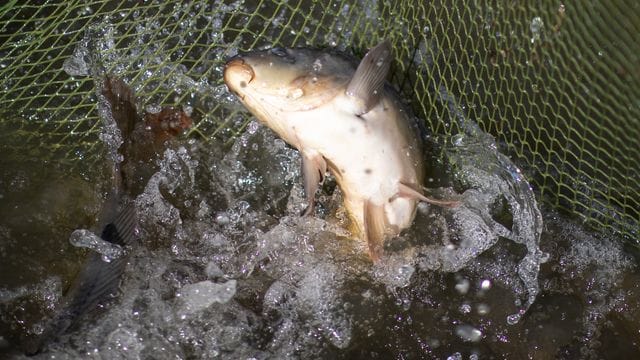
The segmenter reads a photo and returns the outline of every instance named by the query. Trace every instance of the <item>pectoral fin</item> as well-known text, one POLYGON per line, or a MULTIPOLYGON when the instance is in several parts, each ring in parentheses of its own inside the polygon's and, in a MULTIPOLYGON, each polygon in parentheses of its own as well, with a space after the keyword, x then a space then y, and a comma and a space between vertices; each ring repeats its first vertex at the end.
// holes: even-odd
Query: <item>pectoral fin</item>
POLYGON ((385 40, 373 48, 364 56, 348 86, 346 92, 347 95, 352 96, 356 105, 356 114, 359 115, 366 113, 379 101, 390 66, 392 59, 391 55, 392 49, 389 40, 385 40))
POLYGON ((364 236, 369 248, 369 252, 371 259, 375 262, 379 261, 381 254, 382 256, 384 239, 386 232, 386 218, 383 206, 373 204, 370 200, 365 200, 364 205, 364 236))
POLYGON ((303 172, 305 196, 308 204, 301 214, 303 216, 311 215, 313 213, 315 201, 315 197, 319 184, 322 180, 327 170, 326 160, 319 154, 308 155, 303 153, 302 156, 302 168, 303 172))
POLYGON ((398 196, 416 199, 417 200, 444 207, 453 207, 457 206, 461 203, 456 200, 440 200, 431 198, 424 195, 418 191, 414 189, 408 185, 400 183, 398 187, 398 196))

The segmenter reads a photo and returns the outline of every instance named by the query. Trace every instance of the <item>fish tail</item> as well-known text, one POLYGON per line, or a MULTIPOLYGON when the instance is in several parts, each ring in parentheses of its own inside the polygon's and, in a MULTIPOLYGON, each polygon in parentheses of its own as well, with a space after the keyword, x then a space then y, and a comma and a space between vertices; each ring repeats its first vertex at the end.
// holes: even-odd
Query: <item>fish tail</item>
MULTIPOLYGON (((109 262, 105 262, 100 254, 94 253, 89 258, 72 287, 66 295, 64 304, 54 317, 46 324, 43 333, 36 338, 27 342, 25 348, 25 354, 34 355, 42 351, 47 345, 76 324, 82 316, 93 311, 100 302, 106 300, 108 296, 117 292, 127 261, 127 256, 122 256, 109 262)), ((137 239, 137 218, 134 204, 130 202, 122 205, 114 219, 105 226, 101 234, 102 239, 111 243, 122 246, 130 245, 137 239)))
POLYGON ((135 241, 137 232, 137 216, 135 206, 132 202, 130 202, 123 205, 113 221, 105 226, 100 237, 104 240, 118 245, 125 246, 132 244, 135 241))

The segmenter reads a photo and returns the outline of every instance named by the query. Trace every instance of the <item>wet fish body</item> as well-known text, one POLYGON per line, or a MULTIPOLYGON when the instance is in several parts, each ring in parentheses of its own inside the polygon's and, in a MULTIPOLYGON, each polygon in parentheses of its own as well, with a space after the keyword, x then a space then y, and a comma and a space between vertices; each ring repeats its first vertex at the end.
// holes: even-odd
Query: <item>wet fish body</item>
POLYGON ((138 115, 136 104, 136 96, 133 90, 122 79, 112 76, 107 76, 101 83, 101 93, 109 107, 109 111, 120 132, 123 142, 118 150, 123 160, 114 166, 114 175, 116 192, 133 198, 140 194, 144 189, 146 182, 157 169, 156 160, 164 151, 167 146, 167 142, 178 136, 192 125, 192 120, 183 110, 169 106, 163 107, 160 112, 156 113, 145 112, 143 116, 138 115))
MULTIPOLYGON (((102 240, 127 248, 135 244, 137 233, 137 217, 133 200, 143 190, 147 180, 156 170, 155 158, 165 150, 168 141, 175 137, 191 126, 191 118, 181 110, 171 107, 165 107, 158 113, 145 113, 142 118, 138 115, 135 103, 135 93, 124 81, 116 77, 108 76, 101 83, 101 93, 122 136, 123 142, 118 151, 122 157, 122 162, 113 164, 114 185, 100 213, 100 222, 105 225, 100 235, 102 240)), ((26 344, 26 354, 35 354, 42 350, 59 336, 80 322, 84 316, 95 310, 99 304, 116 295, 128 260, 127 254, 106 262, 101 255, 95 252, 89 256, 69 291, 65 295, 63 302, 51 320, 46 323, 43 333, 32 341, 26 344)))
MULTIPOLYGON (((100 254, 94 253, 89 256, 70 289, 65 296, 64 302, 51 320, 46 324, 45 329, 40 336, 27 346, 26 353, 34 354, 42 350, 46 345, 78 323, 84 315, 96 309, 97 305, 109 299, 109 297, 117 294, 118 288, 128 260, 128 256, 121 256, 108 262, 104 260, 100 254)), ((124 247, 132 245, 136 238, 136 226, 137 222, 134 205, 130 204, 124 206, 119 210, 115 219, 104 227, 100 237, 105 241, 124 247)))
POLYGON ((327 169, 334 175, 344 195, 345 205, 360 235, 368 243, 370 256, 376 261, 381 254, 383 241, 410 226, 415 215, 417 201, 422 200, 443 205, 452 205, 456 203, 431 199, 422 195, 423 170, 422 145, 412 116, 402 106, 395 92, 385 81, 392 60, 390 42, 384 41, 369 51, 357 67, 349 59, 334 52, 308 49, 287 49, 277 48, 240 55, 227 62, 224 75, 227 86, 255 116, 301 152, 306 195, 309 204, 308 213, 313 209, 314 195, 327 169))

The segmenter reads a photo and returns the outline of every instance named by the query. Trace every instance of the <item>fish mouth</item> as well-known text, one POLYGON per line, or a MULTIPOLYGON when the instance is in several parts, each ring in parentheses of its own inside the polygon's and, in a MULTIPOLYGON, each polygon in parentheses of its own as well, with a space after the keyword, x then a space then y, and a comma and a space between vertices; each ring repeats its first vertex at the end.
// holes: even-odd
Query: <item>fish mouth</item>
POLYGON ((239 88, 244 88, 256 77, 252 67, 245 62, 246 61, 239 56, 232 58, 225 64, 223 77, 226 84, 233 92, 237 94, 239 88))

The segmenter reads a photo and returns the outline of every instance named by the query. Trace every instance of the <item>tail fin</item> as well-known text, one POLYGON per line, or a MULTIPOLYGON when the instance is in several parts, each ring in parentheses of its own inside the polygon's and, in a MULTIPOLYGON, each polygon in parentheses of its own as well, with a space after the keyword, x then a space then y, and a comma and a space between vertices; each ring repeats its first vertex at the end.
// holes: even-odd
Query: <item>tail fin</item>
MULTIPOLYGON (((92 253, 72 286, 65 296, 64 304, 54 317, 45 327, 44 332, 27 347, 26 352, 31 355, 39 353, 50 342, 76 324, 81 317, 95 309, 96 305, 111 295, 116 293, 127 262, 127 256, 123 256, 106 263, 100 254, 92 253)), ((100 238, 104 240, 122 246, 130 245, 136 240, 136 230, 137 222, 134 204, 127 204, 121 208, 115 219, 104 228, 100 238)))
POLYGON ((115 219, 104 228, 101 237, 104 240, 118 245, 125 246, 132 244, 136 237, 137 215, 135 209, 135 204, 129 203, 122 206, 115 219))

